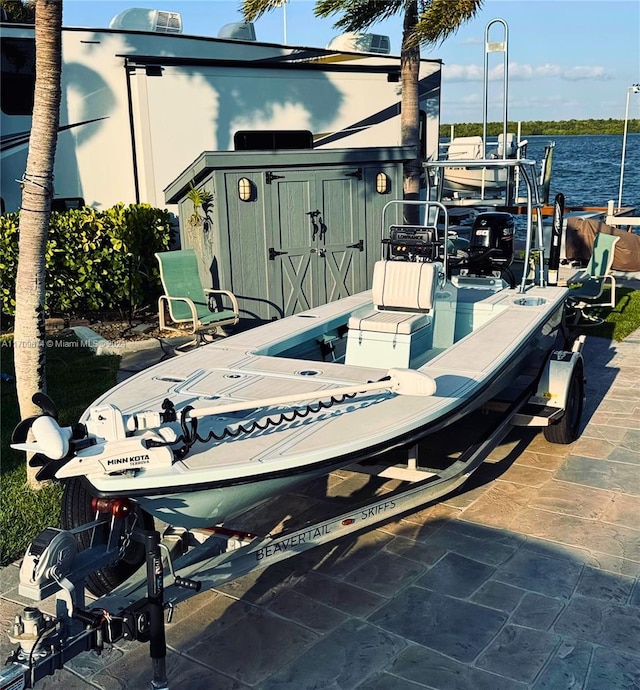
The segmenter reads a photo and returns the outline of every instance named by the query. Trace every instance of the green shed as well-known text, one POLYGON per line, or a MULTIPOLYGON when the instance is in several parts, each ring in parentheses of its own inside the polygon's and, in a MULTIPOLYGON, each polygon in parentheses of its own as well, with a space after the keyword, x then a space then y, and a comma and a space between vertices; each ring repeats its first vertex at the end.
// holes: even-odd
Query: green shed
POLYGON ((412 149, 405 147, 384 148, 214 152, 203 152, 165 191, 165 202, 179 206, 181 246, 196 250, 204 284, 232 290, 238 296, 242 318, 270 320, 293 314, 369 288, 374 262, 381 257, 382 209, 389 200, 402 198, 403 162, 412 157, 412 149))

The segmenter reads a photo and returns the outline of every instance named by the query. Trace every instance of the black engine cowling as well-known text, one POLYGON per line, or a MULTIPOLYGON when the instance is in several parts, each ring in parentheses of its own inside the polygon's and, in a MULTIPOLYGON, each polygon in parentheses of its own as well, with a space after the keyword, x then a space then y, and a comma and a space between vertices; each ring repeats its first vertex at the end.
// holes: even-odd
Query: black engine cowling
POLYGON ((503 272, 512 264, 514 256, 514 219, 511 214, 504 212, 486 212, 478 215, 475 219, 472 227, 468 251, 468 266, 469 272, 478 275, 490 275, 496 272, 503 272))

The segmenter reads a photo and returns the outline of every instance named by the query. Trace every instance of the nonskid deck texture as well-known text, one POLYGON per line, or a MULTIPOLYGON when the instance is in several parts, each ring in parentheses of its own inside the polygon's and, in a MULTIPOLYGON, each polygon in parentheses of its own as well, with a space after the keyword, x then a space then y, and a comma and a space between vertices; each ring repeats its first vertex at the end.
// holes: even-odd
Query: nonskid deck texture
MULTIPOLYGON (((411 690, 418 687, 445 690, 570 688, 632 690, 640 685, 637 623, 640 612, 640 531, 636 520, 640 507, 639 455, 640 427, 640 331, 619 344, 588 337, 585 352, 588 400, 583 436, 570 446, 550 445, 535 431, 516 429, 457 495, 365 534, 313 550, 299 557, 254 573, 219 589, 203 592, 179 605, 167 630, 169 679, 172 686, 206 690, 349 688, 364 690, 411 690)), ((98 656, 85 653, 38 687, 74 689, 149 688, 150 666, 147 646, 124 643, 98 656)), ((276 529, 304 511, 324 512, 330 503, 344 505, 373 490, 380 492, 392 487, 341 471, 272 507, 253 516, 255 526, 276 529)), ((1 619, 5 628, 28 601, 17 596, 17 566, 2 570, 1 619)), ((5 657, 10 645, 1 637, 0 652, 5 657)))

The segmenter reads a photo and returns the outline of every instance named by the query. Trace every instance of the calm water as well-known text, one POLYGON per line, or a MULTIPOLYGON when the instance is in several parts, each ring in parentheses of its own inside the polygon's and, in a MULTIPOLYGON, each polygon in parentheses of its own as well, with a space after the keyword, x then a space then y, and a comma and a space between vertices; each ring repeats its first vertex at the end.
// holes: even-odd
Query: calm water
MULTIPOLYGON (((542 136, 527 137, 529 141, 527 157, 538 161, 542 160, 545 145, 552 140, 556 142, 553 159, 551 185, 551 201, 558 192, 565 194, 565 206, 606 206, 607 201, 613 200, 617 206, 619 191, 622 145, 622 135, 577 135, 552 137, 542 136)), ((624 206, 634 206, 640 215, 640 134, 627 134, 624 180, 622 200, 624 206)))

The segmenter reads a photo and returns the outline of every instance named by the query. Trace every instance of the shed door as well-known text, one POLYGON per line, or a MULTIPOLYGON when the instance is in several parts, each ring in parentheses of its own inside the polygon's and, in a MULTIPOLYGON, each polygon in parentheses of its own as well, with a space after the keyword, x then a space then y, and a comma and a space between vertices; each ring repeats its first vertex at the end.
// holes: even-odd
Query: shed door
POLYGON ((269 249, 271 301, 282 305, 284 315, 290 315, 366 289, 363 246, 364 237, 359 237, 359 219, 365 217, 360 208, 364 196, 357 191, 361 175, 354 169, 311 171, 285 171, 280 175, 270 175, 272 190, 271 196, 273 224, 269 249))
MULTIPOLYGON (((267 236, 270 236, 268 270, 271 302, 282 306, 283 316, 290 315, 317 305, 319 287, 317 273, 312 268, 312 225, 309 213, 315 201, 315 179, 313 174, 287 171, 284 175, 272 176, 270 193, 272 226, 267 229, 267 236)), ((271 173, 267 172, 267 180, 271 179, 271 173)))
POLYGON ((319 208, 322 212, 321 234, 316 237, 322 288, 321 295, 322 303, 330 302, 361 291, 367 288, 366 282, 364 256, 364 228, 361 227, 364 214, 360 207, 363 203, 364 196, 359 189, 362 185, 362 174, 360 169, 318 172, 316 186, 320 199, 319 208))

